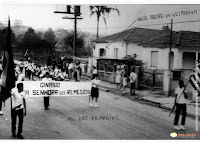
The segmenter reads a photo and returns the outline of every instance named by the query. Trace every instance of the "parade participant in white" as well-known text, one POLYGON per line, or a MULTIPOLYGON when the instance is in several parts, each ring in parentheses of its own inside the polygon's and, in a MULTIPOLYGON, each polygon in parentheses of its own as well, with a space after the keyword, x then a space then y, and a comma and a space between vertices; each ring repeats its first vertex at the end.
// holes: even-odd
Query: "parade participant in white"
POLYGON ((97 104, 99 95, 99 91, 98 87, 100 84, 100 80, 97 79, 98 75, 96 74, 95 73, 94 78, 91 82, 92 84, 91 94, 91 98, 89 97, 89 101, 91 99, 91 101, 90 106, 93 106, 93 98, 95 98, 95 102, 94 106, 97 107, 98 107, 97 104))
POLYGON ((16 87, 12 89, 11 93, 12 95, 12 109, 11 113, 12 121, 12 136, 15 137, 16 135, 15 130, 16 132, 16 120, 17 116, 19 117, 18 124, 18 132, 17 137, 23 139, 23 136, 21 135, 23 127, 23 121, 24 117, 26 114, 26 109, 25 94, 23 90, 23 83, 18 83, 17 85, 17 89, 16 87))
MULTIPOLYGON (((48 110, 49 108, 49 98, 51 97, 48 96, 46 97, 44 97, 44 110, 48 110)), ((50 82, 53 80, 49 77, 49 73, 47 72, 45 76, 42 80, 44 82, 50 82)))
POLYGON ((186 101, 187 95, 184 90, 184 84, 183 80, 179 80, 179 88, 178 86, 175 90, 175 98, 176 112, 174 122, 174 129, 178 130, 182 129, 180 130, 185 130, 185 126, 186 112, 186 101), (179 118, 181 111, 182 113, 182 119, 180 127, 178 126, 178 122, 179 118), (178 102, 177 100, 178 98, 178 102))

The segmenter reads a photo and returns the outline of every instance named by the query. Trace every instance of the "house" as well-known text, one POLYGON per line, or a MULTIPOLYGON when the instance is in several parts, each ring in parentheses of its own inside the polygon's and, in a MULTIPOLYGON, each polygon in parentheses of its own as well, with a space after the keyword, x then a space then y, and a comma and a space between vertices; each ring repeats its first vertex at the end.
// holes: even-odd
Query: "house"
POLYGON ((95 48, 93 56, 94 54, 95 59, 101 58, 120 59, 121 59, 127 55, 137 54, 137 59, 142 61, 143 57, 142 51, 143 47, 142 46, 138 46, 138 44, 149 40, 152 39, 169 34, 169 30, 159 30, 153 29, 137 28, 134 28, 118 33, 101 38, 95 40, 92 42, 95 42, 95 48))
MULTIPOLYGON (((172 72, 168 73, 169 65, 169 58, 170 36, 170 31, 167 27, 163 30, 150 29, 140 28, 133 28, 122 32, 111 35, 101 38, 94 40, 95 46, 94 55, 95 59, 104 58, 116 59, 120 59, 127 55, 137 54, 137 60, 142 60, 143 63, 145 63, 147 68, 154 69, 161 69, 166 71, 163 77, 163 91, 168 92, 169 86, 167 81, 171 82, 170 83, 170 89, 173 94, 175 89, 178 85, 178 80, 181 79, 188 81, 190 75, 195 66, 195 57, 196 59, 195 53, 200 51, 200 32, 184 31, 177 31, 172 32, 171 52, 170 56, 171 60, 170 68, 172 72), (166 76, 170 74, 172 76, 169 78, 166 76)), ((189 92, 191 92, 191 86, 189 86, 189 92)))
MULTIPOLYGON (((187 83, 192 72, 196 65, 195 66, 196 60, 196 52, 199 58, 200 54, 199 55, 200 50, 200 32, 184 31, 177 31, 179 32, 174 32, 172 33, 171 56, 170 54, 171 60, 171 66, 170 68, 172 72, 172 75, 170 83, 171 87, 171 91, 174 92, 176 86, 177 87, 178 85, 178 79, 182 79, 187 83)), ((153 66, 159 69, 165 69, 169 68, 169 43, 170 35, 165 35, 167 36, 162 36, 158 38, 154 39, 138 44, 140 46, 144 46, 142 47, 146 50, 143 50, 143 55, 147 55, 143 57, 143 61, 146 61, 150 67, 153 66)), ((190 84, 189 84, 187 88, 187 93, 192 93, 193 88, 192 88, 190 84)), ((197 62, 199 62, 199 59, 197 59, 197 62)))

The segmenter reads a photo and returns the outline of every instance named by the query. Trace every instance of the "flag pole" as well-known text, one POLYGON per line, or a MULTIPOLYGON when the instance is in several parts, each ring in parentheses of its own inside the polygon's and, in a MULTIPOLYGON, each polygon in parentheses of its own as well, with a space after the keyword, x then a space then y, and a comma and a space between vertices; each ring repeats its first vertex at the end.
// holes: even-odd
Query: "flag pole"
POLYGON ((11 112, 11 133, 12 131, 12 96, 11 94, 10 101, 10 105, 11 107, 10 106, 11 112))

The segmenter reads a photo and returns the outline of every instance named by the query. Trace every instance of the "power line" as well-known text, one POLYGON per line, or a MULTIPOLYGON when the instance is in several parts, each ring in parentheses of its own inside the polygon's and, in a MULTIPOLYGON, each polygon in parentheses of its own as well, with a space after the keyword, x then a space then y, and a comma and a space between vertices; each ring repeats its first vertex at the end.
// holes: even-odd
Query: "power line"
MULTIPOLYGON (((148 26, 161 25, 170 24, 170 22, 166 23, 154 24, 140 25, 134 25, 137 26, 148 26)), ((172 23, 174 24, 185 23, 189 23, 196 22, 200 21, 200 20, 196 20, 192 21, 187 21, 177 22, 172 23)), ((123 28, 128 26, 120 26, 118 27, 106 27, 109 28, 123 28)), ((97 29, 95 28, 78 28, 81 29, 97 29)), ((98 29, 106 29, 102 27, 101 27, 98 29)))
MULTIPOLYGON (((200 20, 196 20, 192 21, 184 21, 180 22, 182 21, 178 22, 174 22, 173 24, 185 23, 189 23, 196 22, 200 21, 200 20)), ((135 25, 138 26, 148 26, 159 25, 170 24, 170 22, 166 23, 154 24, 140 25, 135 25)))
MULTIPOLYGON (((122 34, 123 33, 131 27, 136 21, 137 20, 133 21, 134 22, 130 24, 132 25, 130 25, 123 31, 110 43, 105 47, 108 49, 110 49, 108 47, 119 38, 122 34)), ((183 23, 187 23, 196 22, 200 21, 200 20, 196 20, 192 21, 185 21, 179 22, 175 22, 172 24, 183 23)), ((162 23, 160 24, 156 24, 142 25, 135 25, 138 26, 147 26, 158 25, 171 24, 169 23, 162 23)))
POLYGON ((105 47, 109 49, 108 47, 114 42, 116 41, 114 40, 116 40, 128 29, 136 22, 136 20, 134 21, 123 31, 110 43, 105 47))

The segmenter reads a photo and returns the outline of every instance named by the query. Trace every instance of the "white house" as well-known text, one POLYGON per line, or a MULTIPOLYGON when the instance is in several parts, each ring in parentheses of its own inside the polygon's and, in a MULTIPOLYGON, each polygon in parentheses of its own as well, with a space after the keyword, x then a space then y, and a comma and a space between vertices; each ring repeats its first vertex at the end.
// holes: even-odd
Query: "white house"
MULTIPOLYGON (((171 68, 172 74, 171 83, 171 89, 173 92, 176 86, 177 88, 178 84, 178 79, 182 79, 186 82, 188 82, 189 78, 195 67, 196 57, 196 53, 198 53, 198 57, 200 56, 199 51, 200 53, 200 32, 182 31, 178 31, 180 32, 173 32, 172 36, 172 40, 171 61, 171 68)), ((169 41, 170 35, 165 35, 167 36, 162 36, 158 38, 147 41, 139 44, 139 45, 144 47, 143 50, 143 61, 144 61, 148 62, 148 66, 151 67, 152 65, 159 69, 168 69, 169 67, 169 41)), ((189 84, 187 88, 188 93, 192 93, 193 88, 192 88, 190 84, 189 84)), ((197 62, 199 62, 199 59, 197 59, 197 62)))
MULTIPOLYGON (((98 39, 97 39, 92 42, 96 42, 95 47, 94 55, 96 59, 101 58, 120 59, 127 55, 137 54, 137 60, 141 60, 149 68, 168 70, 169 68, 169 48, 170 30, 168 29, 160 30, 140 28, 133 28, 120 33, 115 34, 98 39)), ((172 32, 172 39, 171 60, 171 64, 170 69, 172 70, 171 85, 171 89, 173 93, 173 91, 177 85, 179 79, 188 80, 191 73, 195 66, 195 57, 196 59, 195 53, 200 51, 200 32, 182 31, 172 32)), ((163 89, 167 92, 168 88, 167 84, 165 84, 169 82, 164 81, 165 83, 163 89)), ((191 92, 191 88, 189 88, 189 92, 191 92)))
POLYGON ((127 55, 137 54, 137 60, 143 60, 143 46, 139 46, 137 45, 141 43, 147 41, 151 39, 157 38, 161 36, 169 34, 169 31, 167 30, 159 30, 151 29, 137 28, 133 28, 120 33, 115 34, 101 38, 92 41, 96 43, 95 46, 94 54, 95 59, 101 58, 120 59, 121 59, 127 55))

